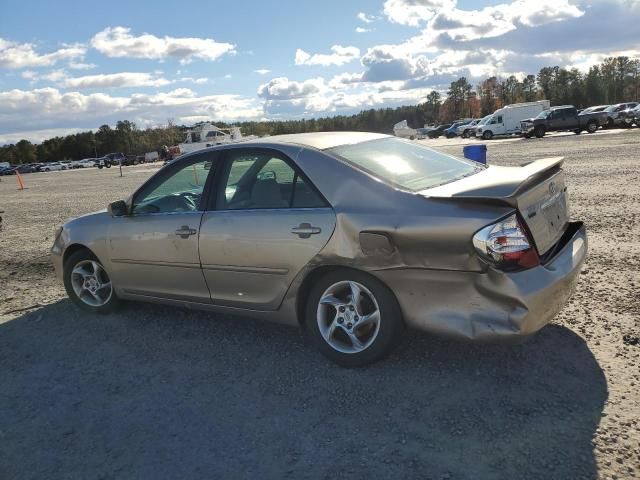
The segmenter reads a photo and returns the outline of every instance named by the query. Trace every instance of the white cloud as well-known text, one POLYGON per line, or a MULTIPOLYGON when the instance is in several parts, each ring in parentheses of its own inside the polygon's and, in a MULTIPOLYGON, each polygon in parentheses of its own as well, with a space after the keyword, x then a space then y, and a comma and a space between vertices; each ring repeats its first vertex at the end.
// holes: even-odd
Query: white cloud
POLYGON ((257 69, 253 72, 256 73, 260 75, 265 75, 272 72, 268 69, 257 69))
POLYGON ((172 82, 164 78, 158 78, 148 73, 125 72, 110 74, 101 74, 77 77, 67 78, 62 82, 61 87, 79 89, 98 88, 142 87, 158 87, 167 85, 172 82))
POLYGON ((109 57, 118 57, 156 59, 177 58, 183 65, 195 59, 210 61, 215 60, 226 54, 235 53, 235 46, 229 43, 223 43, 207 38, 177 38, 168 36, 160 37, 147 33, 137 36, 131 34, 131 28, 119 27, 109 27, 98 33, 91 40, 92 47, 109 57))
POLYGON ((437 11, 453 9, 456 4, 456 0, 387 0, 384 4, 384 13, 391 22, 417 27, 422 23, 433 18, 437 11))
POLYGON ((319 65, 323 66, 336 65, 340 66, 350 62, 356 59, 360 56, 360 51, 357 47, 349 46, 345 47, 339 45, 335 45, 331 47, 332 54, 310 54, 301 49, 296 49, 295 60, 295 65, 319 65))
POLYGON ((335 76, 329 81, 329 87, 335 89, 341 89, 351 85, 356 85, 362 82, 363 73, 343 73, 335 76))
POLYGON ((68 66, 70 69, 81 70, 86 70, 96 68, 97 66, 96 64, 80 62, 69 61, 68 66))
POLYGON ((371 29, 369 29, 361 27, 356 27, 355 31, 357 32, 355 33, 364 33, 374 31, 371 29))
POLYGON ((167 118, 173 118, 177 123, 182 123, 184 118, 201 116, 214 120, 231 121, 262 118, 264 112, 256 99, 233 95, 210 95, 200 96, 191 90, 182 88, 171 91, 152 94, 143 94, 137 93, 130 96, 113 96, 103 93, 84 94, 76 91, 64 93, 57 89, 48 87, 40 89, 0 91, 0 130, 4 139, 19 132, 25 138, 32 138, 29 133, 56 128, 59 132, 93 128, 105 123, 114 124, 117 120, 128 119, 142 127, 164 124, 167 118))
POLYGON ((582 9, 566 0, 515 0, 510 3, 505 3, 476 10, 464 10, 456 7, 456 0, 386 0, 385 5, 385 13, 390 21, 411 26, 427 25, 420 36, 412 40, 414 44, 427 46, 435 43, 441 34, 459 41, 467 41, 480 38, 498 37, 523 26, 534 27, 579 17, 586 13, 582 9))
POLYGON ((0 38, 0 67, 12 69, 17 69, 31 67, 42 67, 51 66, 60 61, 79 58, 84 56, 87 50, 85 46, 81 44, 64 45, 63 47, 53 52, 44 54, 40 54, 35 51, 33 43, 19 43, 10 41, 0 38))
POLYGON ((26 70, 21 72, 21 77, 25 79, 30 81, 34 81, 38 78, 38 74, 34 71, 30 70, 26 70))
POLYGON ((319 93, 325 89, 324 80, 320 78, 309 79, 302 82, 291 81, 286 77, 277 77, 265 84, 261 85, 258 89, 258 96, 270 100, 275 100, 292 99, 306 97, 319 93))
POLYGON ((204 77, 195 78, 193 77, 183 77, 179 79, 179 81, 184 82, 188 82, 196 84, 203 84, 208 83, 209 79, 204 77))
POLYGON ((372 23, 378 19, 379 18, 373 15, 367 15, 367 14, 363 12, 359 12, 356 17, 357 17, 357 19, 367 24, 368 24, 372 23))

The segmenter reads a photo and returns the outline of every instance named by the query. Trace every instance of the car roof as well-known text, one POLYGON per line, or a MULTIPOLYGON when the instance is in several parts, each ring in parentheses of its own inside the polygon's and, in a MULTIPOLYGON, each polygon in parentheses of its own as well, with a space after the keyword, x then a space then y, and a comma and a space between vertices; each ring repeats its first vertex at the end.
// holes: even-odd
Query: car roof
POLYGON ((390 137, 390 135, 366 132, 315 132, 311 133, 288 134, 252 139, 242 144, 261 143, 272 143, 301 145, 323 150, 343 145, 354 144, 372 140, 390 137))

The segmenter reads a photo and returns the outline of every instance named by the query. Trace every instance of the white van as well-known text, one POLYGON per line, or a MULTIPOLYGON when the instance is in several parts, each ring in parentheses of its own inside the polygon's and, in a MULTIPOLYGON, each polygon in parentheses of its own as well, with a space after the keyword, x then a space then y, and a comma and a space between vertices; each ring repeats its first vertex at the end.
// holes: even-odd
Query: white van
POLYGON ((475 136, 488 140, 496 136, 504 136, 520 134, 520 124, 521 120, 535 117, 541 112, 550 108, 550 100, 539 100, 541 101, 523 103, 508 105, 495 111, 490 118, 476 128, 475 136))

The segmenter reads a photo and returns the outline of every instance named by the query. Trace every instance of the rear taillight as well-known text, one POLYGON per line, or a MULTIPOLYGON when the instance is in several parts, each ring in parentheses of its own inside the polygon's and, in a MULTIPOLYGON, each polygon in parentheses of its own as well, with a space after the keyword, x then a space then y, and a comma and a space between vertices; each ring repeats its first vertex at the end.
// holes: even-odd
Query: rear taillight
POLYGON ((520 223, 516 214, 512 215, 496 223, 483 228, 474 235, 473 244, 477 252, 485 259, 498 268, 509 269, 530 268, 540 264, 540 259, 535 249, 531 244, 524 229, 520 223))

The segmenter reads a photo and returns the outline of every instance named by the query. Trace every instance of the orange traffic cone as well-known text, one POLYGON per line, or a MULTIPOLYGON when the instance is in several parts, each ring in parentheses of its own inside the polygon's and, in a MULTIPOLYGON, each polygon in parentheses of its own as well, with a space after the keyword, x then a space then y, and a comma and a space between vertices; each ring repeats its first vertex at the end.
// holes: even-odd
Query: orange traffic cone
POLYGON ((16 172, 16 176, 19 186, 19 190, 24 190, 25 188, 24 183, 20 174, 17 170, 16 172))

